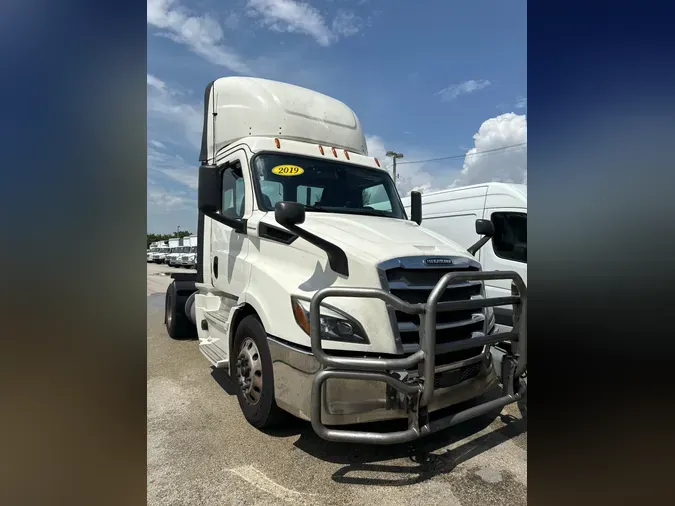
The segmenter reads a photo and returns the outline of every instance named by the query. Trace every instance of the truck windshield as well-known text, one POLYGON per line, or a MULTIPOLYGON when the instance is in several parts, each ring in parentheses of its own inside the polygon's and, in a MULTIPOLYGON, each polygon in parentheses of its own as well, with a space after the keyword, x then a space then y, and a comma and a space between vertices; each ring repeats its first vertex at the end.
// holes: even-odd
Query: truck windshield
POLYGON ((253 163, 253 171, 260 208, 265 211, 273 211, 276 203, 280 201, 297 202, 304 205, 307 211, 370 215, 406 219, 405 213, 393 181, 386 171, 316 158, 283 154, 260 154, 255 157, 253 163))

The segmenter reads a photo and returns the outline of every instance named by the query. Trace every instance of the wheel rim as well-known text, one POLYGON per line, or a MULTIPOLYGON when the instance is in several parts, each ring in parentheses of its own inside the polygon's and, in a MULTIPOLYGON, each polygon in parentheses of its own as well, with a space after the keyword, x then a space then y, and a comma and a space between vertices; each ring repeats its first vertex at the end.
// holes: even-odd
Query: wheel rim
POLYGON ((248 404, 253 405, 258 403, 262 395, 263 380, 262 375, 262 364, 259 351, 254 341, 250 338, 245 338, 240 348, 236 363, 236 375, 239 387, 248 404))

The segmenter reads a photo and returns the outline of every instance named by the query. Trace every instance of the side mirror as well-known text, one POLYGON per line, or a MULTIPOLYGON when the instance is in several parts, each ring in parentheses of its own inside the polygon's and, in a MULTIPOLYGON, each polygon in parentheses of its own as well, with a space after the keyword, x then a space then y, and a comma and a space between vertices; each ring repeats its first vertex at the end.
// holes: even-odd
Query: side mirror
POLYGON ((485 236, 490 237, 494 236, 495 232, 494 224, 489 220, 477 219, 475 223, 475 229, 477 234, 485 236))
POLYGON ((206 215, 210 215, 219 212, 222 202, 222 179, 218 167, 214 165, 201 165, 199 169, 198 184, 198 209, 206 215))
POLYGON ((305 209, 303 205, 296 202, 283 201, 281 202, 277 202, 275 206, 275 218, 278 223, 285 226, 290 225, 292 226, 304 223, 305 219, 305 209))
POLYGON ((412 191, 410 195, 411 199, 411 220, 419 225, 421 224, 422 220, 422 206, 421 193, 417 191, 412 191))
POLYGON ((275 218, 277 222, 293 233, 326 252, 329 262, 330 267, 337 273, 349 277, 349 272, 348 259, 345 252, 338 246, 306 230, 298 225, 304 223, 305 219, 305 206, 296 202, 282 201, 275 204, 275 218))
POLYGON ((494 224, 489 220, 477 219, 475 223, 475 229, 477 234, 482 236, 477 242, 472 245, 467 249, 470 254, 475 255, 478 250, 487 243, 490 239, 495 233, 494 224))

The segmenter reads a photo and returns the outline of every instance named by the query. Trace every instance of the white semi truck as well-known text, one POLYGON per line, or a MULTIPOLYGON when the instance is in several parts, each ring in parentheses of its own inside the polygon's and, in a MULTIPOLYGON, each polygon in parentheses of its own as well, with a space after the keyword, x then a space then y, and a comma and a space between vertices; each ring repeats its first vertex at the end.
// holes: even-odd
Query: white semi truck
MULTIPOLYGON (((356 114, 343 103, 322 94, 288 84, 254 78, 228 77, 211 82, 206 88, 198 189, 197 274, 174 274, 166 293, 165 324, 171 338, 198 337, 200 350, 213 366, 227 371, 235 383, 241 410, 250 424, 260 429, 275 424, 282 410, 309 421, 318 435, 326 440, 386 444, 409 441, 515 402, 526 396, 526 286, 516 272, 485 272, 472 254, 454 242, 421 226, 421 194, 413 193, 409 219, 391 177, 379 160, 368 155, 364 134, 356 114), (391 419, 407 419, 407 429, 391 432, 354 430, 351 424, 391 419), (514 305, 514 328, 509 332, 494 334, 494 306, 514 305), (514 284, 514 295, 486 299, 484 281, 501 278, 514 284), (505 340, 516 344, 496 368, 491 357, 491 346, 505 340), (473 406, 448 416, 431 416, 440 409, 476 398, 473 406), (486 402, 482 395, 501 385, 501 395, 486 402)), ((491 222, 480 219, 474 224, 483 245, 495 230, 491 222)))

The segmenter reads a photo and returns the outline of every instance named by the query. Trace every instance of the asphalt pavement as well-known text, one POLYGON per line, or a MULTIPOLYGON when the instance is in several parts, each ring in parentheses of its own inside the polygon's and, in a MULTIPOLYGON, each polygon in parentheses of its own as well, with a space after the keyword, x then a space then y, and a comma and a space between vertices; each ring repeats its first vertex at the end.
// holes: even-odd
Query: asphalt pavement
POLYGON ((164 292, 171 279, 165 273, 189 271, 148 263, 147 439, 148 505, 329 505, 408 506, 412 504, 455 506, 526 505, 527 489, 527 419, 525 406, 509 405, 502 412, 472 420, 409 444, 390 446, 376 446, 331 443, 317 437, 308 423, 291 417, 283 428, 267 432, 259 431, 248 424, 241 413, 232 385, 224 373, 213 369, 197 348, 197 341, 172 341, 163 326, 164 292))

